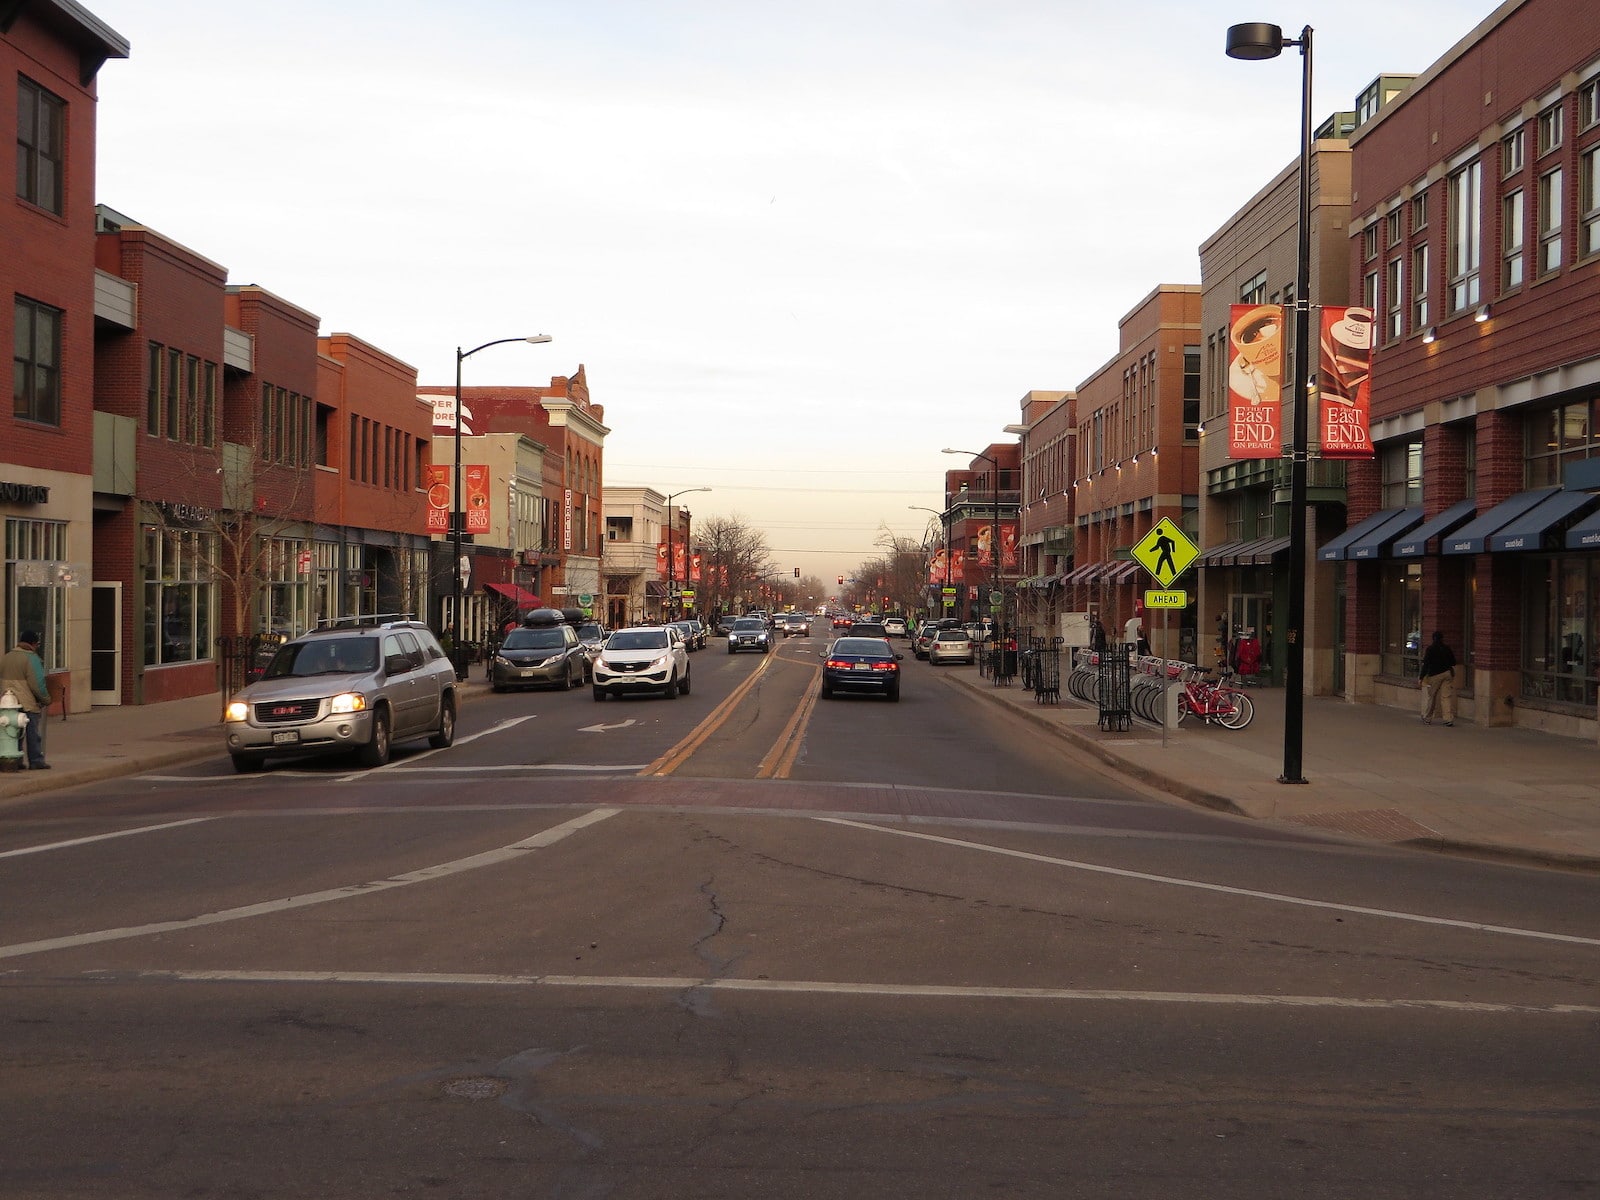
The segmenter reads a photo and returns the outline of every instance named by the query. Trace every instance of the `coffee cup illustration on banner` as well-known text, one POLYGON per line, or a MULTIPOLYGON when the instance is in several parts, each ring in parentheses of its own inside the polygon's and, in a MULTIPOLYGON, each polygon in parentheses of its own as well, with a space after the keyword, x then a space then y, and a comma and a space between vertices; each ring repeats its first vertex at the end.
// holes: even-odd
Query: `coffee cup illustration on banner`
POLYGON ((1281 393, 1281 382, 1283 331, 1283 309, 1275 305, 1260 305, 1242 312, 1234 321, 1230 330, 1230 339, 1235 351, 1234 373, 1236 377, 1234 390, 1254 404, 1278 403, 1281 393))
POLYGON ((1328 401, 1350 405, 1358 403, 1369 376, 1374 320, 1373 310, 1362 307, 1349 307, 1336 316, 1337 310, 1329 310, 1323 342, 1323 370, 1331 375, 1322 388, 1323 395, 1328 401))

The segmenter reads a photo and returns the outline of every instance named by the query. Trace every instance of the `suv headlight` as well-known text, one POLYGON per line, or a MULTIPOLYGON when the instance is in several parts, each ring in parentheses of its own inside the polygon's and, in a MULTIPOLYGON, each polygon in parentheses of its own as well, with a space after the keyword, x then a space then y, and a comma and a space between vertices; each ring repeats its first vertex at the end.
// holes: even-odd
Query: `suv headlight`
POLYGON ((329 713, 334 714, 345 714, 363 711, 368 707, 364 694, 351 692, 338 695, 332 698, 329 705, 329 713))
POLYGON ((225 720, 229 722, 243 722, 248 720, 250 706, 246 702, 235 700, 227 705, 225 711, 225 720))

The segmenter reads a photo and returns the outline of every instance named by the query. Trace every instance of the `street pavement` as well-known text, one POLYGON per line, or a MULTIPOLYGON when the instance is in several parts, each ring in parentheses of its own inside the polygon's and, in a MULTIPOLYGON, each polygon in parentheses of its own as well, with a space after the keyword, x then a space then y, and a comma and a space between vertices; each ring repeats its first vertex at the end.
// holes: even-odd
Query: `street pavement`
MULTIPOLYGON (((1309 696, 1304 707, 1301 784, 1279 783, 1285 765, 1282 690, 1257 689, 1255 720, 1243 731, 1186 724, 1168 732, 1138 723, 1128 732, 1101 731, 1096 709, 1065 694, 1056 703, 1042 703, 1019 684, 999 688, 971 667, 941 666, 929 670, 1062 740, 1117 772, 1185 802, 1261 820, 1289 822, 1359 839, 1600 871, 1600 748, 1588 742, 1513 728, 1481 728, 1460 719, 1453 727, 1422 724, 1413 712, 1309 696)), ((50 770, 0 773, 0 809, 43 792, 139 774, 222 753, 219 698, 216 694, 160 704, 97 708, 88 713, 48 717, 45 734, 50 770)), ((476 679, 467 685, 466 698, 487 688, 476 679)), ((914 674, 907 687, 924 686, 914 674)))

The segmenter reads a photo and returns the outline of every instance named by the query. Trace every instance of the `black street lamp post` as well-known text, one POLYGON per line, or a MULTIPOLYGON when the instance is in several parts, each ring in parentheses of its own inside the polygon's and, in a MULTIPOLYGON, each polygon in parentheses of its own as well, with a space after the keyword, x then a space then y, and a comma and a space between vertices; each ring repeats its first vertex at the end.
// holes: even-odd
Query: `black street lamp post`
POLYGON ((1256 60, 1276 57, 1287 47, 1299 47, 1302 58, 1302 76, 1297 273, 1295 298, 1293 413, 1290 503, 1288 609, 1285 642, 1284 745, 1281 784, 1303 784, 1304 667, 1304 630, 1307 577, 1309 332, 1310 300, 1310 182, 1313 29, 1305 25, 1298 40, 1285 38, 1280 27, 1262 21, 1234 25, 1227 30, 1226 54, 1237 59, 1256 60))
POLYGON ((673 524, 672 501, 678 496, 698 492, 708 492, 713 489, 707 486, 679 490, 666 496, 667 532, 666 551, 668 575, 668 595, 663 620, 669 623, 673 618, 673 609, 676 599, 675 563, 673 541, 673 524))
POLYGON ((540 334, 524 337, 498 339, 465 351, 458 346, 456 353, 453 426, 454 457, 452 498, 453 600, 451 627, 451 656, 457 680, 465 680, 467 672, 467 658, 462 641, 462 616, 464 577, 467 568, 463 548, 464 521, 462 479, 462 361, 488 347, 512 342, 547 343, 552 340, 550 335, 540 334))

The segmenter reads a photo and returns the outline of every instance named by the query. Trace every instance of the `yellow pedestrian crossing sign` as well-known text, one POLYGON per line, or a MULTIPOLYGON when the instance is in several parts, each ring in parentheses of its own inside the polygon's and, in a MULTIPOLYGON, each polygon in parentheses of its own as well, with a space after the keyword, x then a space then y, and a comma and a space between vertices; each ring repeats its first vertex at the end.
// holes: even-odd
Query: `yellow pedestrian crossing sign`
POLYGON ((1200 553, 1199 548, 1177 527, 1167 518, 1162 518, 1147 535, 1132 548, 1132 557, 1146 569, 1163 589, 1170 588, 1174 580, 1186 570, 1200 553))

